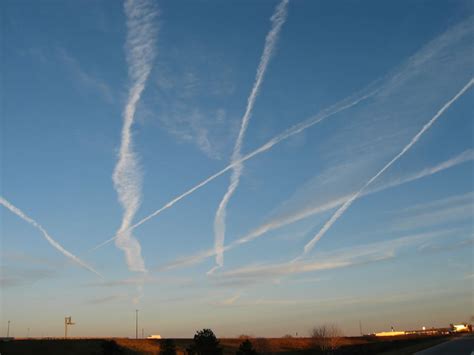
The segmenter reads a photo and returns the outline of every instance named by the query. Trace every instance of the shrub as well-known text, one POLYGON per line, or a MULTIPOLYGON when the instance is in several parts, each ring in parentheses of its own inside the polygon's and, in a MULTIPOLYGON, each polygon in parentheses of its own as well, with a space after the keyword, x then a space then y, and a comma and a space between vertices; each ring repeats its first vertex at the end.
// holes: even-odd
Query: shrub
POLYGON ((160 342, 160 350, 159 355, 176 355, 176 347, 174 341, 171 339, 166 339, 160 342))
POLYGON ((258 354, 256 350, 253 347, 251 342, 247 339, 241 343, 237 352, 236 355, 256 355, 258 354))
POLYGON ((222 355, 222 349, 219 345, 219 342, 214 334, 211 329, 204 329, 197 332, 194 337, 194 346, 188 350, 194 351, 195 354, 200 355, 222 355))
POLYGON ((341 346, 343 334, 340 328, 335 325, 331 324, 326 324, 313 328, 311 335, 314 340, 316 344, 322 351, 326 353, 330 353, 336 349, 341 346))

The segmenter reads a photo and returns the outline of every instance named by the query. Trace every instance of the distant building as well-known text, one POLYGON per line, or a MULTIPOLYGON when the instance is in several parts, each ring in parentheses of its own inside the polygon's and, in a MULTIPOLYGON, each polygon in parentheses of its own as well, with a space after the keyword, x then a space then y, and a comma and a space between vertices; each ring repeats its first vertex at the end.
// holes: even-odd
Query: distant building
POLYGON ((471 332, 472 330, 472 325, 464 323, 462 324, 450 324, 452 332, 458 333, 465 332, 471 332))
POLYGON ((151 335, 146 338, 148 339, 162 339, 161 335, 151 335))
POLYGON ((388 331, 376 333, 373 335, 381 337, 392 336, 399 336, 404 335, 407 333, 404 331, 397 331, 391 330, 393 331, 388 331))
POLYGON ((375 333, 371 334, 374 336, 383 337, 395 336, 410 335, 434 335, 447 334, 468 332, 472 332, 472 324, 463 323, 459 324, 450 324, 450 328, 428 328, 424 326, 418 330, 413 330, 395 331, 392 326, 391 331, 387 331, 375 333))

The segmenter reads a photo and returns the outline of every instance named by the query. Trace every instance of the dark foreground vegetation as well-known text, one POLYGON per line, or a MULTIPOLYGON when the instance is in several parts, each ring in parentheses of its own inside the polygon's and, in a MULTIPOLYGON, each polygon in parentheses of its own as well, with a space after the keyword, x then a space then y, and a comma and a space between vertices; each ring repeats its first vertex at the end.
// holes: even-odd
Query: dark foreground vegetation
POLYGON ((164 339, 160 340, 142 339, 126 339, 122 338, 102 339, 21 339, 0 343, 0 351, 1 355, 34 354, 68 354, 72 355, 81 354, 112 355, 144 354, 163 355, 254 355, 277 354, 281 355, 330 354, 334 355, 345 354, 383 354, 387 355, 404 354, 412 354, 417 351, 430 347, 447 340, 449 336, 407 336, 382 338, 368 337, 339 337, 332 339, 315 336, 307 338, 295 338, 288 336, 281 338, 258 338, 244 337, 229 339, 217 339, 209 328, 196 333, 194 339, 164 339))

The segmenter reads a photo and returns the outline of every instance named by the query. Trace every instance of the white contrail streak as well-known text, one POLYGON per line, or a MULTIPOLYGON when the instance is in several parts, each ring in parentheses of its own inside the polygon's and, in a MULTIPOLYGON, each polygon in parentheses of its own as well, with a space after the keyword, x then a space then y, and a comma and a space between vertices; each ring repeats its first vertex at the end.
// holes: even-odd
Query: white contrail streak
MULTIPOLYGON (((368 93, 356 95, 342 101, 326 109, 304 121, 297 124, 286 130, 279 135, 273 138, 257 149, 246 155, 239 160, 231 163, 224 168, 170 201, 163 206, 130 227, 127 231, 131 231, 164 211, 194 192, 228 171, 238 164, 246 161, 254 157, 271 149, 272 147, 289 138, 304 131, 312 126, 321 122, 327 118, 352 107, 376 94, 379 89, 376 89, 368 93)), ((118 234, 92 248, 90 251, 96 250, 104 246, 118 238, 118 234)))
POLYGON ((237 162, 233 167, 229 186, 220 203, 216 212, 214 223, 214 227, 215 241, 214 245, 216 252, 216 263, 219 267, 223 266, 224 243, 226 226, 226 212, 227 206, 231 198, 239 184, 243 168, 243 164, 240 161, 242 157, 241 152, 243 140, 250 120, 255 102, 257 97, 269 62, 271 58, 281 29, 286 20, 288 0, 282 0, 276 8, 274 13, 271 18, 272 25, 270 30, 266 37, 264 48, 257 71, 255 81, 252 89, 247 101, 247 106, 244 114, 242 118, 240 130, 235 144, 231 160, 232 163, 237 162))
POLYGON ((434 115, 399 153, 382 168, 381 170, 365 183, 365 185, 350 197, 331 217, 314 237, 314 238, 305 245, 303 255, 305 255, 312 250, 314 246, 329 229, 344 213, 359 196, 364 192, 367 187, 388 169, 412 147, 420 138, 435 122, 446 110, 474 84, 474 77, 452 98, 434 115))
MULTIPOLYGON (((453 43, 462 39, 471 32, 472 24, 472 20, 466 20, 465 22, 449 30, 444 34, 431 42, 413 56, 403 65, 396 71, 389 75, 388 79, 384 77, 368 87, 367 89, 341 101, 304 121, 288 129, 279 135, 270 140, 259 148, 248 154, 238 161, 230 164, 226 167, 201 182, 187 191, 171 200, 163 206, 130 227, 128 231, 132 230, 171 207, 182 199, 193 193, 229 170, 233 168, 236 164, 241 163, 271 149, 275 145, 291 137, 304 131, 314 125, 333 115, 350 108, 367 99, 377 94, 381 91, 390 92, 390 88, 398 86, 400 81, 404 81, 411 74, 420 72, 420 66, 425 66, 431 58, 447 48, 453 43), (381 84, 382 80, 386 81, 381 84)), ((90 251, 95 250, 109 243, 117 238, 117 235, 93 247, 90 251)))
POLYGON ((133 271, 145 272, 146 270, 139 243, 131 233, 130 226, 141 202, 141 188, 142 178, 138 162, 132 146, 132 134, 131 129, 134 122, 135 111, 149 75, 151 71, 155 53, 154 43, 156 30, 154 25, 154 21, 157 14, 151 2, 147 0, 127 0, 124 5, 127 22, 126 57, 129 67, 129 75, 131 82, 127 102, 123 114, 124 118, 121 136, 121 144, 117 163, 114 170, 113 177, 114 186, 117 192, 119 201, 124 211, 121 225, 116 238, 116 246, 124 251, 129 269, 133 271))
MULTIPOLYGON (((271 231, 299 221, 312 216, 329 211, 342 205, 351 195, 337 198, 320 205, 303 208, 297 211, 269 221, 255 228, 248 233, 224 247, 224 251, 231 250, 241 245, 252 241, 271 231)), ((434 166, 428 167, 412 174, 395 179, 377 188, 367 190, 362 194, 363 196, 383 191, 387 189, 402 185, 422 178, 427 177, 465 162, 474 160, 474 150, 469 149, 454 157, 438 164, 434 166)), ((215 255, 215 250, 211 249, 194 255, 178 259, 160 268, 160 270, 166 270, 195 264, 215 255)))
POLYGON ((94 269, 79 258, 73 254, 68 251, 50 236, 46 230, 38 223, 8 201, 0 196, 0 204, 22 219, 36 228, 40 231, 48 242, 56 249, 68 258, 78 264, 82 267, 92 272, 101 278, 103 278, 101 274, 94 269))

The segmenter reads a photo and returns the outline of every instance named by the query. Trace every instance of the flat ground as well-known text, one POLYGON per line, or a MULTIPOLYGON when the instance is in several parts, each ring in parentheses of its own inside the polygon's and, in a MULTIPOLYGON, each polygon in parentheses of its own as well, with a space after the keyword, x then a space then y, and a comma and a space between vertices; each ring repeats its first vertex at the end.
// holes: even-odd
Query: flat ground
MULTIPOLYGON (((67 354, 71 355, 88 354, 94 355, 137 354, 159 354, 160 344, 159 340, 112 338, 108 339, 19 339, 0 343, 0 355, 57 354, 67 354)), ((331 354, 374 354, 397 355, 411 354, 450 340, 447 336, 406 336, 402 337, 379 338, 365 337, 349 337, 341 338, 339 348, 331 354)), ((260 354, 297 355, 323 354, 311 338, 253 338, 249 339, 260 354)), ((219 339, 226 355, 234 355, 243 339, 219 339)), ((186 354, 185 349, 192 343, 192 339, 174 339, 179 354, 186 354)))

